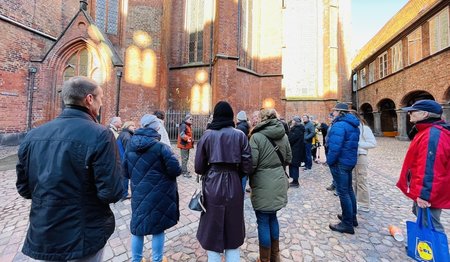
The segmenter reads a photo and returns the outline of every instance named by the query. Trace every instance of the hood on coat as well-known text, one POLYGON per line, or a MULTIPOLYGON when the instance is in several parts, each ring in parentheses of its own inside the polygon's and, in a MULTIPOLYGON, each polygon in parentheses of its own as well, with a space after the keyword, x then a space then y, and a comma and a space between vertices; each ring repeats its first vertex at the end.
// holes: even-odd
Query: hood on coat
POLYGON ((131 151, 141 152, 145 152, 147 150, 156 143, 160 141, 161 137, 161 136, 156 130, 149 128, 141 128, 137 130, 136 130, 134 135, 131 138, 130 143, 129 141, 131 151))
POLYGON ((278 140, 282 138, 285 134, 285 130, 283 125, 281 121, 277 119, 270 119, 263 121, 256 125, 252 133, 256 133, 258 132, 274 140, 278 140))
POLYGON ((339 121, 344 121, 348 123, 354 127, 359 128, 359 126, 360 122, 358 118, 351 114, 348 113, 341 116, 336 117, 336 118, 333 122, 333 123, 339 121))

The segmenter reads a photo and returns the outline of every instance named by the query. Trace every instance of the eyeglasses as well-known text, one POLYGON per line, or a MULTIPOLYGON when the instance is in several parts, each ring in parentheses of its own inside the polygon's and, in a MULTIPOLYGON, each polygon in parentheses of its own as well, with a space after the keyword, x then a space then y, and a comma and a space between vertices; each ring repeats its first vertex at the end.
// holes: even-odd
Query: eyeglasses
POLYGON ((408 111, 409 116, 410 115, 415 112, 417 112, 417 110, 411 110, 413 111, 408 111))

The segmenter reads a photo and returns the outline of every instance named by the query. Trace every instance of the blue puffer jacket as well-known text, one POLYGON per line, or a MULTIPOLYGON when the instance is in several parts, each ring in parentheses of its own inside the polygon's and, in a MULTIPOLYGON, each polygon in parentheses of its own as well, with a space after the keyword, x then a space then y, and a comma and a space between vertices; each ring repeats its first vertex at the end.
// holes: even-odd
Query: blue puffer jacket
POLYGON ((354 167, 357 162, 357 156, 359 137, 359 127, 360 121, 353 115, 348 113, 341 116, 336 117, 332 124, 327 136, 327 140, 328 152, 326 156, 327 158, 327 164, 330 166, 334 165, 339 164, 350 167, 354 167))
POLYGON ((154 129, 146 128, 138 129, 132 137, 127 146, 123 165, 124 175, 131 179, 131 185, 132 197, 131 201, 132 215, 130 229, 133 235, 141 236, 153 234, 158 234, 171 227, 177 224, 179 217, 179 199, 176 179, 181 173, 181 169, 178 160, 170 148, 170 147, 159 141, 160 136, 154 129))

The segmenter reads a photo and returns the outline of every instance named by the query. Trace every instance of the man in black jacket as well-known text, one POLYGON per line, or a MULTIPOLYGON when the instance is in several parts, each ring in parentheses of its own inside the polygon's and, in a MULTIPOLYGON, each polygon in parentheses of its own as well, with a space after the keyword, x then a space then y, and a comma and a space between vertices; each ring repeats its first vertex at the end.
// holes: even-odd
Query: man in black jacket
POLYGON ((117 202, 122 196, 122 181, 119 157, 114 136, 108 128, 97 123, 96 118, 102 105, 103 90, 96 82, 84 77, 73 77, 63 84, 62 95, 65 109, 56 119, 29 132, 20 146, 18 154, 19 160, 16 167, 17 177, 16 187, 21 196, 32 201, 29 219, 30 223, 22 252, 26 255, 38 260, 47 261, 102 261, 103 249, 106 242, 115 229, 115 220, 109 204, 117 202))

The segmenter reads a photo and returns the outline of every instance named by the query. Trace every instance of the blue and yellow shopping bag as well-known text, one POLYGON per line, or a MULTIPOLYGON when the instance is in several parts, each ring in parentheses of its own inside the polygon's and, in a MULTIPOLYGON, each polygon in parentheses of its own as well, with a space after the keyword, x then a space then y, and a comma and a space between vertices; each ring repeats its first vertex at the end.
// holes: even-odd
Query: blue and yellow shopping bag
POLYGON ((439 262, 450 261, 447 237, 445 233, 436 231, 431 221, 431 216, 429 208, 426 208, 427 226, 424 225, 422 217, 423 215, 423 209, 418 207, 417 222, 409 221, 406 222, 407 228, 407 238, 408 244, 407 255, 417 261, 426 261, 439 262))

